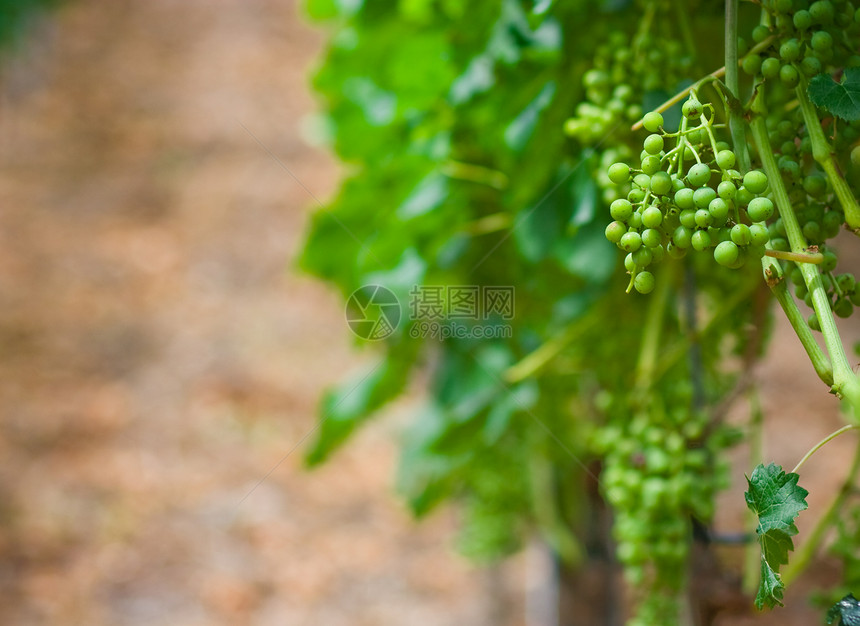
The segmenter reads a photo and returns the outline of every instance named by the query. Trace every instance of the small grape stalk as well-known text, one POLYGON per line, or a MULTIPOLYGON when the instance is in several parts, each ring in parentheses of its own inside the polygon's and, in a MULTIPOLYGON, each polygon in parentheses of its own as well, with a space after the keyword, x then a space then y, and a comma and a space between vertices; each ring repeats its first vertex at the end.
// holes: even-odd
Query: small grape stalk
POLYGON ((610 165, 607 174, 614 185, 627 190, 626 196, 611 202, 610 211, 613 220, 604 231, 607 239, 626 252, 625 266, 631 277, 627 290, 646 294, 654 289, 655 279, 649 268, 668 256, 677 259, 684 257, 690 250, 710 253, 718 264, 735 269, 740 268, 750 259, 761 260, 771 236, 766 223, 774 215, 774 204, 765 194, 768 189, 768 179, 762 171, 752 170, 743 175, 735 168, 737 157, 726 142, 716 140, 714 131, 724 127, 714 123, 714 107, 700 102, 695 91, 691 90, 690 98, 682 105, 682 120, 678 132, 670 132, 664 128, 664 116, 652 110, 643 117, 643 127, 650 133, 644 140, 638 169, 621 162, 610 165))

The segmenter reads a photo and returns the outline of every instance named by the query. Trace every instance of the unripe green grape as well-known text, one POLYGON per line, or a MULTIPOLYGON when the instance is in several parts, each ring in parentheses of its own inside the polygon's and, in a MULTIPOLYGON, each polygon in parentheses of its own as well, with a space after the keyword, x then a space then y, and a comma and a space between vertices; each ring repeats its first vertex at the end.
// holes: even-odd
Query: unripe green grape
POLYGON ((649 188, 650 184, 650 175, 643 173, 635 175, 633 179, 633 183, 640 188, 644 190, 649 188))
POLYGON ((625 222, 630 218, 633 213, 633 208, 630 201, 623 199, 617 199, 610 204, 610 213, 614 220, 625 222))
POLYGON ((608 170, 608 176, 611 182, 617 185, 624 184, 630 180, 630 169, 627 164, 618 162, 620 163, 613 163, 608 170))
POLYGON ((688 141, 689 142, 694 145, 700 145, 703 141, 701 129, 697 128, 687 132, 685 136, 688 141))
POLYGON ((632 253, 628 253, 625 257, 624 264, 625 268, 629 273, 633 273, 636 269, 636 265, 632 253))
POLYGON ((694 204, 699 208, 707 208, 711 201, 716 198, 716 191, 709 187, 702 187, 694 192, 694 204))
POLYGON ((630 202, 635 204, 639 203, 643 201, 646 194, 642 189, 634 188, 628 193, 627 198, 630 202))
POLYGON ((694 205, 693 196, 695 192, 691 189, 686 187, 677 191, 674 196, 674 201, 677 207, 681 209, 691 209, 694 205))
POLYGON ((853 306, 848 298, 843 297, 838 299, 835 304, 833 308, 834 313, 838 316, 842 318, 847 318, 851 316, 853 312, 853 306))
POLYGON ((810 174, 804 178, 803 185, 804 190, 811 196, 817 198, 821 197, 826 192, 827 186, 826 179, 821 174, 810 174))
POLYGON ((821 241, 821 227, 819 223, 815 221, 811 221, 803 224, 802 230, 804 237, 809 241, 814 243, 821 241))
POLYGON ((837 257, 833 252, 829 250, 825 250, 823 253, 824 258, 823 262, 819 266, 821 272, 832 272, 836 267, 838 261, 837 257))
POLYGON ((691 229, 695 228, 695 216, 696 212, 695 209, 686 209, 680 212, 679 221, 681 225, 687 228, 691 229))
POLYGON ((853 292, 857 285, 856 281, 853 275, 849 273, 844 273, 836 276, 836 282, 840 289, 844 292, 853 292))
MULTIPOLYGON (((860 168, 860 145, 854 147, 851 151, 850 156, 850 161, 853 167, 860 168)), ((860 9, 857 10, 860 11, 860 9)))
POLYGON ((622 236, 618 244, 621 249, 627 252, 633 252, 641 248, 642 242, 640 234, 634 231, 629 231, 622 236))
POLYGON ((815 313, 813 313, 807 318, 807 323, 811 330, 816 331, 821 331, 820 325, 817 317, 815 313))
MULTIPOLYGON (((655 246, 649 246, 652 254, 652 264, 657 264, 663 260, 665 253, 664 247, 661 245, 657 245, 655 246)), ((662 241, 662 236, 659 232, 655 231, 660 236, 662 241)))
POLYGON ((795 12, 793 19, 793 23, 796 28, 801 31, 806 30, 812 26, 813 21, 809 11, 802 9, 795 12))
POLYGON ((796 128, 790 121, 786 120, 782 120, 777 123, 775 128, 776 132, 781 140, 786 140, 793 139, 796 135, 796 128))
POLYGON ((644 210, 642 214, 642 223, 645 228, 651 229, 656 228, 662 223, 663 215, 660 209, 654 205, 644 210))
POLYGON ((780 47, 779 52, 780 56, 785 62, 790 63, 796 61, 800 56, 800 46, 797 39, 792 38, 785 42, 780 47))
POLYGON ((736 197, 736 201, 739 206, 743 206, 748 205, 751 200, 755 197, 749 190, 742 186, 738 190, 736 197))
POLYGON ((751 228, 744 224, 735 224, 732 228, 730 233, 731 241, 740 246, 748 246, 752 241, 751 228))
POLYGON ((605 228, 605 235, 608 240, 613 243, 618 243, 627 231, 626 225, 619 221, 613 221, 605 228))
POLYGON ((718 196, 726 200, 734 200, 737 195, 737 189, 734 183, 730 181, 726 180, 719 183, 717 190, 718 196))
POLYGON ((781 32, 787 32, 793 28, 793 24, 792 20, 790 16, 786 14, 778 14, 775 19, 775 25, 777 30, 781 32))
POLYGON ((687 176, 687 180, 692 187, 701 187, 709 182, 711 174, 710 169, 705 163, 696 163, 688 171, 687 176))
POLYGON ((822 234, 824 239, 829 239, 835 237, 839 232, 844 220, 843 215, 835 211, 828 211, 823 217, 821 222, 822 228, 822 234))
POLYGON ((763 197, 757 197, 750 202, 747 208, 747 212, 751 221, 756 222, 766 221, 772 217, 774 212, 774 207, 773 203, 769 198, 763 197))
POLYGON ((664 171, 658 171, 651 177, 650 186, 652 192, 657 195, 666 195, 672 190, 672 182, 669 174, 664 171))
POLYGON ((698 118, 702 113, 702 103, 692 97, 683 103, 682 108, 682 114, 686 117, 690 119, 698 118))
POLYGON ((766 39, 770 34, 770 30, 764 25, 760 24, 753 29, 752 34, 752 38, 755 43, 760 43, 766 39))
POLYGON ((751 170, 744 175, 743 182, 743 186, 753 194, 761 194, 766 190, 768 185, 767 176, 762 172, 758 170, 751 170))
POLYGON ((788 274, 790 281, 796 286, 805 285, 805 280, 802 272, 800 268, 795 265, 791 271, 788 274))
POLYGON ((767 228, 761 224, 753 224, 750 226, 751 244, 755 246, 764 246, 770 239, 770 235, 767 228))
POLYGON ((734 167, 736 159, 735 154, 730 150, 724 149, 717 152, 716 159, 717 165, 723 170, 728 170, 734 167))
POLYGON ((801 62, 800 67, 801 71, 806 77, 810 78, 819 74, 822 70, 822 65, 820 60, 814 56, 805 56, 801 62))
POLYGON ((787 240, 781 237, 770 238, 770 243, 774 250, 783 251, 789 251, 790 247, 787 240))
POLYGON ((651 252, 648 248, 643 246, 631 253, 634 264, 638 267, 643 268, 651 264, 653 257, 651 252))
POLYGON ((761 70, 762 75, 767 79, 775 79, 779 74, 781 65, 779 60, 773 57, 765 59, 762 63, 761 70))
POLYGON ((694 250, 701 252, 711 246, 711 237, 707 231, 703 230, 696 230, 691 237, 691 245, 694 250))
POLYGON ((649 248, 656 248, 662 245, 662 236, 659 230, 655 228, 648 228, 641 233, 642 243, 649 248))
POLYGON ((715 145, 715 151, 718 153, 724 150, 730 150, 731 147, 729 143, 725 141, 717 141, 715 145))
POLYGON ((780 69, 779 75, 782 83, 789 87, 795 87, 799 81, 799 73, 793 65, 783 65, 780 69))
POLYGON ((663 117, 660 113, 652 111, 646 114, 643 119, 643 126, 648 132, 655 133, 662 127, 664 122, 663 117))
POLYGON ((751 76, 757 75, 761 69, 762 63, 762 57, 758 54, 751 54, 743 57, 742 68, 745 73, 751 76))
POLYGON ((707 228, 713 224, 714 220, 710 213, 705 209, 699 209, 695 214, 695 223, 697 227, 702 228, 707 228))
POLYGON ((805 300, 808 294, 808 290, 804 282, 796 285, 795 290, 795 296, 800 300, 805 300))
POLYGON ((715 224, 720 225, 726 224, 725 223, 729 213, 730 207, 728 202, 722 198, 718 198, 712 199, 708 206, 708 211, 715 224))
POLYGON ((832 3, 828 0, 817 0, 810 5, 809 12, 812 18, 816 23, 823 24, 830 24, 833 20, 835 12, 832 3))
POLYGON ((633 213, 627 221, 627 223, 630 229, 638 230, 642 225, 641 211, 638 210, 633 212, 633 213))
POLYGON ((729 267, 733 266, 738 260, 740 252, 738 246, 731 241, 724 241, 719 243, 714 250, 714 258, 717 263, 724 266, 729 267))
POLYGON ((821 30, 814 33, 811 39, 811 46, 816 51, 826 51, 831 49, 833 45, 833 37, 826 31, 821 30))
POLYGON ((659 171, 660 169, 660 158, 654 155, 650 155, 642 160, 642 164, 641 168, 644 174, 649 175, 649 176, 659 171))
POLYGON ((651 134, 643 141, 643 147, 647 153, 657 155, 662 151, 664 146, 664 140, 662 136, 658 134, 651 134))
POLYGON ((789 140, 782 143, 780 147, 780 151, 782 154, 791 156, 796 155, 798 150, 797 145, 794 140, 789 140))
POLYGON ((689 248, 691 244, 692 234, 691 230, 682 225, 677 227, 673 233, 672 238, 674 244, 677 248, 684 249, 689 248))
POLYGON ((644 294, 650 293, 655 288, 655 279, 652 273, 648 271, 642 271, 635 276, 633 285, 637 292, 644 294))

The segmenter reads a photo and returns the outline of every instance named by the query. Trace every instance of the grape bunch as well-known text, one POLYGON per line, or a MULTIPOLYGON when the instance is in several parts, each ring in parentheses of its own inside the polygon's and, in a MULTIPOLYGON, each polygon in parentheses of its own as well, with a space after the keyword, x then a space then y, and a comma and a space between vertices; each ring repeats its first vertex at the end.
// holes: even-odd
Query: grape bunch
MULTIPOLYGON (((752 41, 759 45, 773 36, 773 43, 761 52, 747 55, 743 61, 742 68, 748 75, 760 77, 769 82, 779 82, 789 88, 797 86, 803 76, 809 78, 820 73, 829 66, 844 67, 860 66, 860 56, 845 34, 857 34, 860 29, 860 9, 856 10, 851 2, 844 0, 765 0, 762 5, 769 15, 771 25, 760 24, 752 30, 752 41)), ((742 41, 739 53, 744 54, 746 45, 742 41)))
POLYGON ((638 169, 621 162, 610 165, 607 173, 610 180, 620 188, 629 189, 626 195, 613 201, 609 207, 613 220, 605 229, 606 238, 626 252, 625 267, 632 277, 627 291, 633 288, 644 294, 654 290, 655 279, 649 267, 666 257, 683 258, 691 249, 698 252, 709 251, 720 265, 738 269, 749 259, 760 259, 770 238, 770 232, 765 222, 774 214, 774 203, 764 195, 768 187, 767 177, 761 171, 752 170, 743 175, 735 168, 736 156, 727 143, 715 140, 712 105, 702 105, 694 91, 682 107, 683 118, 679 132, 667 132, 664 127, 661 113, 649 112, 642 121, 649 134, 645 139, 638 169))
POLYGON ((727 484, 727 466, 714 461, 720 451, 732 442, 730 437, 708 433, 708 417, 702 413, 689 411, 690 387, 673 383, 662 387, 663 399, 646 410, 615 406, 610 409, 610 424, 595 433, 594 446, 604 459, 601 481, 603 495, 614 511, 613 535, 617 542, 616 556, 624 568, 625 577, 632 586, 647 593, 637 606, 636 617, 630 624, 674 624, 679 609, 678 595, 684 586, 692 535, 691 518, 707 523, 714 514, 713 495, 727 484), (649 616, 655 609, 663 614, 649 616))
POLYGON ((629 146, 630 133, 627 129, 642 116, 642 94, 648 92, 674 92, 684 80, 690 80, 693 66, 693 57, 685 52, 680 40, 667 31, 674 23, 670 6, 658 0, 648 0, 641 3, 640 30, 632 37, 621 29, 611 32, 606 43, 596 47, 592 68, 583 74, 582 82, 584 97, 564 126, 565 133, 584 146, 600 145, 600 154, 594 178, 604 193, 604 200, 608 203, 618 197, 617 191, 605 173, 606 167, 619 160, 629 159, 634 156, 629 146))

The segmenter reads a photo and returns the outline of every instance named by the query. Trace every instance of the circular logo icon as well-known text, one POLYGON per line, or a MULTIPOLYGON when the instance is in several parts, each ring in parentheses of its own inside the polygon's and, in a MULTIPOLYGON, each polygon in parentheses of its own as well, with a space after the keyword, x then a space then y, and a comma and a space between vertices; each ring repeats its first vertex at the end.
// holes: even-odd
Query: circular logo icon
POLYGON ((381 340, 391 335, 396 329, 400 321, 401 315, 400 303, 392 291, 382 286, 376 285, 365 285, 353 292, 347 301, 346 310, 346 318, 352 332, 363 339, 370 340, 381 340))

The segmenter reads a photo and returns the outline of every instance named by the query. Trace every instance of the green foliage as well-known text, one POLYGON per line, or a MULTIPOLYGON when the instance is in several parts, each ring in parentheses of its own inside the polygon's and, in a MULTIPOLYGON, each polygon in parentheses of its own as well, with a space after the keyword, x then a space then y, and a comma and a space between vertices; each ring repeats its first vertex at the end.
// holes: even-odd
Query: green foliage
POLYGON ((841 81, 837 82, 828 74, 820 74, 812 78, 809 83, 808 92, 811 102, 846 121, 854 121, 860 119, 860 68, 851 67, 846 69, 841 81))
POLYGON ((772 463, 766 466, 758 465, 748 479, 748 490, 745 494, 745 499, 750 510, 757 515, 759 523, 756 530, 761 546, 761 583, 756 599, 756 607, 761 608, 772 608, 778 604, 782 605, 784 585, 779 576, 779 568, 788 562, 788 554, 794 547, 792 539, 798 532, 795 522, 797 515, 808 506, 805 499, 809 492, 798 485, 799 475, 792 473, 786 474, 780 466, 772 463))
MULTIPOLYGON (((721 3, 497 0, 470 6, 451 0, 310 0, 307 12, 331 27, 330 47, 313 83, 322 96, 332 148, 347 165, 347 175, 332 203, 313 217, 301 259, 302 267, 337 286, 345 298, 364 285, 383 285, 404 305, 403 321, 391 336, 374 344, 378 365, 325 396, 310 463, 323 461, 363 422, 406 389, 414 376, 428 372, 427 400, 405 429, 397 488, 418 516, 445 501, 459 502, 463 524, 457 545, 473 559, 489 560, 514 552, 528 533, 539 533, 568 564, 587 560, 597 498, 612 506, 617 557, 638 600, 632 625, 679 623, 694 523, 707 525, 726 474, 725 449, 736 439, 715 410, 763 350, 771 320, 762 302, 761 261, 772 285, 791 279, 798 299, 848 315, 859 292, 850 274, 834 274, 836 256, 826 244, 846 221, 845 194, 829 174, 838 168, 816 163, 825 154, 806 111, 794 106, 800 81, 824 72, 833 86, 820 105, 842 108, 854 72, 839 86, 828 77, 855 62, 849 39, 833 38, 833 19, 849 33, 847 3, 817 2, 794 22, 794 2, 766 2, 753 8, 771 12, 764 26, 759 14, 742 10, 742 24, 758 47, 741 65, 752 77, 736 97, 721 82, 695 82, 726 62, 716 46, 698 45, 724 29, 721 3), (461 285, 514 287, 517 313, 510 319, 458 320, 460 331, 507 328, 510 332, 483 339, 467 332, 442 339, 425 334, 425 322, 406 310, 414 289, 461 285), (647 134, 629 125, 680 89, 695 83, 690 100, 646 117, 647 134), (744 133, 730 133, 725 119, 737 117, 777 146, 751 152, 744 133), (821 274, 807 267, 806 244, 819 245, 821 274), (796 263, 769 260, 792 249, 796 263)), ((757 605, 781 604, 784 586, 778 572, 793 548, 794 518, 807 506, 796 476, 772 465, 755 468, 746 501, 759 517, 763 575, 757 605)), ((841 151, 860 136, 860 124, 827 127, 841 151)), ((789 319, 814 356, 809 328, 830 328, 798 313, 789 319)), ((831 363, 822 355, 816 370, 826 379, 831 363)))
POLYGON ((838 618, 837 626, 860 626, 860 602, 852 594, 848 594, 829 609, 826 618, 827 624, 831 624, 838 618))
POLYGON ((27 28, 38 14, 59 4, 61 0, 0 0, 0 47, 13 43, 26 32, 27 28))

